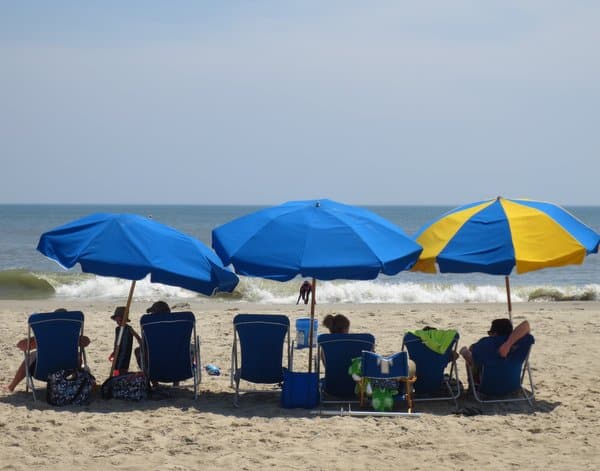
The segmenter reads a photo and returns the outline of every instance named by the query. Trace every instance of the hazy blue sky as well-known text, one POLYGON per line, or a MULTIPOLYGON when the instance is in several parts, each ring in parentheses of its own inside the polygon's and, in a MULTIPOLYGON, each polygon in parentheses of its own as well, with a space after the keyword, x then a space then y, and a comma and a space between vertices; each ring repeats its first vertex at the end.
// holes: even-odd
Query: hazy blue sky
POLYGON ((70 2, 56 1, 2 2, 0 6, 0 153, 3 165, 0 202, 145 203, 240 203, 277 204, 288 200, 326 197, 353 204, 459 204, 499 195, 548 200, 561 204, 600 204, 600 117, 600 3, 596 1, 353 1, 127 1, 70 2))

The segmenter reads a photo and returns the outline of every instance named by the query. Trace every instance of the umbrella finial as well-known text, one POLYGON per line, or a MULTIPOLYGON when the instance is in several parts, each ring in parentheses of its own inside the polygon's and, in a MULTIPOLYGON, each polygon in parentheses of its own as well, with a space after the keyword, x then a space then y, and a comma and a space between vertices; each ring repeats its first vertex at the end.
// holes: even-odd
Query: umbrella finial
POLYGON ((499 199, 503 198, 501 196, 497 196, 496 200, 499 201, 501 200, 499 199))

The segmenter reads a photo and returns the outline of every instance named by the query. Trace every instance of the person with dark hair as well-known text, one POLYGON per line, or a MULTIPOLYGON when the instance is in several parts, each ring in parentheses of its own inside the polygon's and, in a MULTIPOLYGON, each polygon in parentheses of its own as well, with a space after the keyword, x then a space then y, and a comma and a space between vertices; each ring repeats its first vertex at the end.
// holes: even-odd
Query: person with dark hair
MULTIPOLYGON (((349 319, 345 316, 341 314, 331 315, 333 314, 327 314, 323 320, 322 324, 327 328, 331 334, 349 334, 350 323, 349 319)), ((321 350, 321 360, 324 364, 323 352, 321 350)))
POLYGON ((109 357, 109 361, 114 362, 114 371, 117 374, 123 374, 128 372, 132 350, 133 342, 133 338, 135 337, 139 345, 141 345, 141 339, 138 333, 129 324, 124 322, 125 306, 118 306, 111 317, 117 324, 115 331, 114 349, 113 350, 109 357), (117 359, 114 361, 114 356, 117 349, 121 326, 124 326, 122 337, 117 359))
MULTIPOLYGON (((147 314, 154 314, 171 313, 170 306, 164 301, 160 300, 153 303, 146 311, 147 314)), ((141 349, 140 347, 135 347, 134 354, 139 367, 142 368, 141 349)), ((156 380, 151 382, 153 388, 158 388, 158 383, 156 380)), ((178 382, 174 382, 173 385, 178 387, 179 383, 178 382)))
POLYGON ((305 280, 301 286, 299 292, 299 294, 296 305, 297 303, 298 305, 301 298, 305 304, 308 304, 310 297, 311 292, 312 294, 312 287, 311 283, 307 280, 305 280))
MULTIPOLYGON (((516 342, 525 336, 530 333, 530 326, 527 320, 520 323, 517 327, 513 328, 512 322, 506 318, 494 319, 488 331, 488 336, 493 337, 497 336, 506 338, 498 349, 498 353, 502 358, 506 358, 516 342)), ((459 353, 463 356, 468 367, 470 366, 473 370, 474 376, 477 379, 478 367, 474 362, 472 353, 473 347, 486 339, 485 337, 469 347, 462 347, 459 353)))
MULTIPOLYGON (((171 311, 170 306, 164 301, 160 300, 153 303, 150 307, 146 309, 146 313, 149 314, 170 313, 171 311)), ((142 368, 141 353, 141 347, 139 346, 135 348, 134 353, 137 362, 140 369, 142 368)), ((139 342, 141 346, 141 338, 139 342)))
POLYGON ((350 322, 348 318, 341 314, 331 315, 333 314, 328 314, 323 321, 323 325, 329 329, 330 333, 348 334, 350 326, 350 322))
MULTIPOLYGON (((13 379, 9 384, 3 387, 10 392, 14 392, 15 387, 26 377, 28 366, 32 371, 35 367, 35 363, 37 358, 37 350, 36 352, 37 344, 35 338, 28 338, 26 337, 17 342, 16 347, 25 353, 29 347, 30 353, 30 364, 26 365, 25 359, 21 364, 17 370, 13 379)), ((84 348, 90 344, 91 340, 86 336, 81 335, 79 339, 79 345, 84 348)), ((69 312, 64 308, 58 308, 53 312, 69 312)))
POLYGON ((170 313, 171 311, 169 305, 165 302, 161 300, 154 302, 153 305, 146 310, 146 313, 150 314, 163 313, 170 313))

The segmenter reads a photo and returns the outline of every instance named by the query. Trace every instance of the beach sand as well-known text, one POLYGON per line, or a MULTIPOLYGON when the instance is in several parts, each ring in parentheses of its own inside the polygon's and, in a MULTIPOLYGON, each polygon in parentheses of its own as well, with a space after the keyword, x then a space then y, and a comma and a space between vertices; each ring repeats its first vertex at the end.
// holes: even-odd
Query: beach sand
MULTIPOLYGON (((478 406, 484 413, 473 416, 455 415, 452 402, 416 403, 420 418, 314 416, 304 409, 280 409, 278 391, 242 396, 239 409, 232 406, 233 391, 229 386, 233 315, 240 313, 285 313, 294 321, 309 314, 309 306, 198 302, 188 307, 196 314, 203 364, 212 363, 221 367, 222 376, 203 375, 199 400, 194 400, 190 380, 169 396, 137 403, 97 398, 88 406, 51 407, 42 399, 34 403, 23 382, 13 395, 0 391, 0 469, 149 469, 399 469, 590 469, 600 469, 600 392, 598 359, 600 355, 600 302, 518 303, 513 306, 513 322, 529 319, 536 340, 531 357, 537 400, 534 412, 526 403, 481 406, 468 398, 460 398, 459 407, 478 406)), ((399 352, 403 332, 428 325, 460 330, 460 346, 471 344, 486 333, 492 318, 505 316, 504 304, 395 304, 325 305, 316 306, 319 320, 329 313, 344 313, 351 319, 353 332, 371 332, 376 336, 378 353, 399 352)), ((0 382, 7 385, 23 356, 13 345, 26 334, 26 319, 30 313, 54 310, 61 302, 45 301, 0 301, 0 382)), ((86 352, 92 372, 101 383, 108 374, 115 325, 109 318, 115 305, 95 300, 87 302, 69 302, 67 307, 85 312, 85 332, 93 339, 86 352)), ((132 325, 139 331, 139 316, 150 303, 135 302, 132 308, 132 325)), ((295 351, 294 369, 307 370, 307 350, 295 351)), ((462 383, 468 383, 462 361, 459 369, 462 383)))

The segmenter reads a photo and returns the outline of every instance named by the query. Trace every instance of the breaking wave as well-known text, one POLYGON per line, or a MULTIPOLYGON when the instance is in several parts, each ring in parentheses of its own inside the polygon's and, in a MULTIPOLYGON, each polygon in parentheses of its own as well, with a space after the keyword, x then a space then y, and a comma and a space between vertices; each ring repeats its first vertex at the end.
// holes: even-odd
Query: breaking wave
MULTIPOLYGON (((502 281, 498 285, 486 284, 404 282, 391 279, 369 281, 339 281, 317 282, 316 300, 319 304, 342 303, 487 303, 506 302, 506 292, 502 281)), ((131 285, 130 281, 116 278, 104 277, 74 272, 31 272, 24 270, 0 271, 0 299, 34 299, 55 297, 66 299, 122 299, 127 297, 131 285)), ((149 277, 136 283, 134 298, 139 301, 161 299, 185 301, 191 299, 230 302, 247 302, 267 304, 288 304, 297 302, 300 279, 284 282, 278 282, 256 278, 242 277, 234 293, 220 293, 210 298, 184 289, 150 282, 149 277)), ((600 284, 590 284, 583 286, 517 286, 513 281, 512 300, 518 302, 572 301, 594 301, 600 299, 600 284)))

